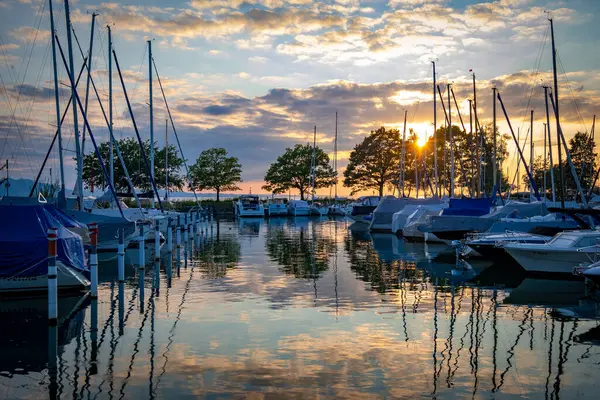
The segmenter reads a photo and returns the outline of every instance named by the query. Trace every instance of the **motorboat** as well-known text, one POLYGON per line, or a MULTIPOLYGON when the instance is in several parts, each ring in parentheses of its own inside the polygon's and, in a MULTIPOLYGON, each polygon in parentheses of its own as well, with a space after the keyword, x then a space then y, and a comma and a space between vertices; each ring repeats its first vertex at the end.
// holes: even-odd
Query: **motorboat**
POLYGON ((504 245, 504 249, 528 272, 556 273, 563 273, 572 274, 575 267, 584 264, 594 263, 600 259, 600 231, 594 230, 583 230, 579 231, 570 231, 558 233, 549 241, 545 243, 508 243, 504 245))
POLYGON ((328 215, 329 211, 329 207, 325 205, 323 205, 317 202, 312 202, 310 206, 311 214, 311 215, 324 216, 328 215))
POLYGON ((537 226, 543 225, 554 228, 559 231, 565 229, 573 229, 578 226, 572 221, 566 222, 551 215, 547 220, 539 217, 550 214, 544 202, 523 203, 510 201, 503 206, 491 208, 490 200, 484 199, 450 199, 449 208, 445 209, 439 216, 431 216, 430 224, 419 227, 422 232, 434 233, 437 237, 447 240, 462 240, 467 234, 488 231, 497 221, 504 221, 507 225, 496 230, 503 231, 507 229, 518 231, 529 232, 537 226), (523 225, 517 228, 516 224, 523 225), (509 229, 508 223, 512 225, 509 229))
POLYGON ((273 198, 269 199, 265 208, 265 215, 270 217, 281 216, 287 216, 288 212, 286 205, 285 200, 281 198, 273 198))
POLYGON ((57 228, 57 256, 56 263, 58 275, 57 283, 59 291, 84 289, 90 285, 88 278, 89 272, 86 264, 83 239, 77 234, 68 229, 60 222, 71 219, 60 210, 48 204, 34 204, 10 205, 2 204, 0 208, 0 218, 2 225, 0 232, 0 293, 40 292, 47 291, 48 285, 48 241, 47 232, 49 228, 57 228))
POLYGON ((361 196, 354 202, 349 205, 349 207, 351 210, 349 217, 355 221, 361 223, 368 223, 370 222, 363 217, 369 216, 376 208, 381 200, 380 196, 361 196))
POLYGON ((408 241, 416 242, 439 243, 443 243, 447 244, 447 241, 438 238, 435 234, 427 232, 423 232, 418 228, 424 225, 428 225, 432 216, 438 216, 447 205, 446 202, 438 205, 421 205, 408 217, 404 226, 402 229, 402 236, 408 241))
POLYGON ((290 200, 287 206, 288 214, 292 216, 307 216, 311 215, 312 210, 307 202, 303 200, 290 200))
POLYGON ((511 259, 509 255, 505 252, 504 247, 505 243, 529 243, 542 244, 547 242, 553 238, 550 236, 538 235, 520 232, 508 231, 503 233, 478 233, 468 235, 464 241, 465 248, 462 253, 464 256, 468 254, 468 249, 471 249, 483 257, 497 261, 507 259, 511 259))
POLYGON ((342 216, 347 215, 352 212, 351 211, 351 207, 335 203, 337 204, 330 205, 329 208, 329 215, 333 215, 342 216))
POLYGON ((260 201, 259 196, 255 195, 241 195, 238 199, 234 204, 235 211, 235 215, 240 218, 253 217, 264 217, 265 213, 264 207, 260 201))
POLYGON ((586 268, 581 271, 581 275, 588 279, 589 279, 597 285, 600 285, 600 262, 597 262, 590 265, 586 268))
POLYGON ((386 196, 380 201, 378 205, 372 213, 372 217, 370 223, 370 230, 374 232, 388 233, 392 233, 392 226, 394 214, 404 209, 408 205, 419 205, 442 204, 442 200, 435 198, 424 199, 402 198, 397 198, 393 196, 386 196))

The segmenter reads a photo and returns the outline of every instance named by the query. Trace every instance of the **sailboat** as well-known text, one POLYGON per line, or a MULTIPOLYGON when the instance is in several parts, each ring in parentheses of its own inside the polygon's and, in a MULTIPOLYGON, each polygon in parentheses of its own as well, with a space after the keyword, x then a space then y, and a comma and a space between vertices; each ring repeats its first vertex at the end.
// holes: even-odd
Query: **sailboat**
MULTIPOLYGON (((337 184, 337 176, 336 181, 334 187, 334 204, 329 206, 329 215, 344 215, 348 214, 351 209, 347 209, 346 207, 342 207, 342 205, 338 203, 337 184)), ((334 152, 333 167, 335 172, 337 173, 337 152, 338 130, 338 114, 336 110, 335 119, 335 127, 334 148, 334 152)))

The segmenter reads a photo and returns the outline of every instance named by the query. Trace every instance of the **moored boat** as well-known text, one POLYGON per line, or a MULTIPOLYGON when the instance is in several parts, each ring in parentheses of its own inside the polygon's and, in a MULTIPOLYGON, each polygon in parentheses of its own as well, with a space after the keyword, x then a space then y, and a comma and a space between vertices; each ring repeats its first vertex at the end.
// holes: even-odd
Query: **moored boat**
POLYGON ((234 203, 235 215, 238 217, 244 218, 249 217, 264 217, 265 212, 264 207, 260 201, 259 196, 255 195, 243 195, 234 203))
POLYGON ((311 215, 311 209, 309 205, 306 201, 302 200, 291 200, 287 206, 288 214, 292 216, 307 216, 311 215))

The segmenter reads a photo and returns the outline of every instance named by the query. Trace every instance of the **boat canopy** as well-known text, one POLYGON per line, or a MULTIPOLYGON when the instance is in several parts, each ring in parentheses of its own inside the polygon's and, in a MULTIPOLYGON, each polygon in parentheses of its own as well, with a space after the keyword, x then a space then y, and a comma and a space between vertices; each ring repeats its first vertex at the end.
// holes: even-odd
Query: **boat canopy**
POLYGON ((0 232, 0 276, 5 278, 12 277, 30 277, 46 275, 48 271, 47 261, 48 251, 47 229, 52 227, 57 228, 57 255, 58 261, 67 266, 83 272, 87 272, 82 237, 68 230, 61 221, 74 221, 58 209, 50 205, 38 204, 36 205, 0 205, 0 218, 2 225, 0 232))
POLYGON ((474 216, 481 216, 489 213, 490 209, 491 203, 489 198, 471 199, 473 198, 451 198, 449 201, 449 207, 442 212, 442 215, 474 216))
POLYGON ((288 207, 297 208, 309 208, 309 203, 303 200, 292 200, 288 202, 288 207))
POLYGON ((533 202, 529 203, 510 201, 503 206, 496 209, 484 217, 499 219, 498 218, 508 217, 511 218, 529 218, 537 216, 544 216, 550 213, 549 212, 544 202, 533 202))

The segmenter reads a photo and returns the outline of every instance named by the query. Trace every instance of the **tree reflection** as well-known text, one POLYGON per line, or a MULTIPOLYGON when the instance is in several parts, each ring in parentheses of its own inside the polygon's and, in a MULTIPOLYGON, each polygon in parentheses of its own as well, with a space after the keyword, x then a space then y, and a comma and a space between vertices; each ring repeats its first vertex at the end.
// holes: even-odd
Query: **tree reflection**
POLYGON ((205 278, 213 279, 217 278, 221 278, 225 276, 228 270, 236 267, 239 261, 241 253, 241 246, 234 234, 221 234, 221 222, 217 220, 215 234, 213 239, 209 241, 205 248, 199 252, 198 259, 201 263, 200 268, 205 278))
POLYGON ((408 283, 407 289, 411 290, 417 288, 412 285, 417 285, 425 280, 424 272, 417 269, 415 262, 408 262, 400 259, 392 260, 383 260, 375 249, 372 241, 369 235, 359 231, 357 232, 351 231, 344 239, 344 248, 349 258, 351 270, 362 280, 370 284, 371 290, 375 290, 380 293, 384 293, 392 289, 399 289, 401 283, 408 283))
POLYGON ((316 222, 305 226, 304 224, 295 226, 269 226, 267 230, 266 241, 266 250, 270 260, 278 263, 282 272, 304 279, 318 279, 329 267, 329 260, 336 249, 335 241, 331 237, 326 237, 322 231, 318 231, 316 222))

